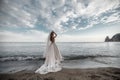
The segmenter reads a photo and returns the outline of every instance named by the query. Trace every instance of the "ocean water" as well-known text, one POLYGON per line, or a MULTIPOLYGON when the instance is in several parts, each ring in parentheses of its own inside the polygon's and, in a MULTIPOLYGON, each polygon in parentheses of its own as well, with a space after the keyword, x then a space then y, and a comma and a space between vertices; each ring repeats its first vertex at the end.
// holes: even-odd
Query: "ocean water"
MULTIPOLYGON (((62 65, 64 68, 88 68, 105 67, 115 67, 120 68, 120 42, 58 42, 60 43, 56 43, 61 53, 64 58, 64 62, 63 60, 62 65)), ((40 67, 44 62, 44 60, 43 56, 46 44, 42 42, 1 42, 0 45, 0 73, 10 73, 19 71, 24 70, 31 70, 33 71, 40 67)))

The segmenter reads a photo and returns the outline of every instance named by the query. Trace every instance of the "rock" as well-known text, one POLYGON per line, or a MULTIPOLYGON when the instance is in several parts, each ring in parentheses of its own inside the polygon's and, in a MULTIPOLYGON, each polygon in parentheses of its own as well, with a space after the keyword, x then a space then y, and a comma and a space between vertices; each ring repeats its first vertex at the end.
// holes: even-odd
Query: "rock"
POLYGON ((106 36, 105 41, 106 42, 120 42, 120 33, 115 34, 110 40, 109 36, 106 36))
POLYGON ((109 42, 110 40, 109 36, 106 36, 105 41, 105 42, 109 42))
POLYGON ((119 33, 115 35, 114 35, 111 40, 114 41, 120 42, 120 33, 119 33))

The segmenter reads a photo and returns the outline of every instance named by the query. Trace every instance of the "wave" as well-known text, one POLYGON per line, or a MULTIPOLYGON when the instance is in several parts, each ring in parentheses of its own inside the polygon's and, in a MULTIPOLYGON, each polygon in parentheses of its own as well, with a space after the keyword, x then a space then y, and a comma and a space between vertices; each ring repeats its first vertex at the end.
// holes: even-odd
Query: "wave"
POLYGON ((93 60, 93 58, 106 57, 111 57, 120 58, 120 56, 107 55, 72 55, 68 56, 65 56, 65 59, 68 60, 76 60, 81 59, 92 58, 93 60))
MULTIPOLYGON (((32 55, 27 56, 23 55, 18 55, 20 56, 16 55, 18 56, 0 56, 0 61, 24 61, 37 60, 45 60, 45 57, 44 59, 42 55, 36 55, 38 56, 32 55)), ((85 59, 92 58, 90 59, 101 57, 111 57, 120 58, 120 56, 116 56, 104 55, 71 55, 67 56, 63 56, 64 58, 64 60, 74 60, 85 59)))
POLYGON ((0 61, 26 61, 29 60, 27 61, 34 60, 43 60, 45 59, 41 56, 2 56, 1 58, 0 56, 0 61))

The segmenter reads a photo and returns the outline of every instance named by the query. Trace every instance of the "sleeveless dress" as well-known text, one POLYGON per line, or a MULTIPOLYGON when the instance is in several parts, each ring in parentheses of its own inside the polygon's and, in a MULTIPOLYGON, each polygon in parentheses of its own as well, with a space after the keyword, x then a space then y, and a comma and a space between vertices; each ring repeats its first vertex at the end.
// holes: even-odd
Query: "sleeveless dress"
POLYGON ((46 74, 50 72, 56 72, 61 70, 62 69, 61 62, 63 59, 57 46, 54 41, 53 44, 50 40, 50 36, 49 34, 48 38, 46 50, 44 55, 45 59, 45 61, 43 65, 35 71, 35 73, 46 74))

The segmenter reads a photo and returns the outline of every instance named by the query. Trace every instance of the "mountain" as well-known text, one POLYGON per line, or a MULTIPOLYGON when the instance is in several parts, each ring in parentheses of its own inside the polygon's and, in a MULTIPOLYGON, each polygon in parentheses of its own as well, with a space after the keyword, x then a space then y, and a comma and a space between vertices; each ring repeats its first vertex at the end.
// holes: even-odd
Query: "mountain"
POLYGON ((120 33, 115 34, 110 40, 109 36, 106 36, 105 41, 106 42, 120 42, 120 33))

